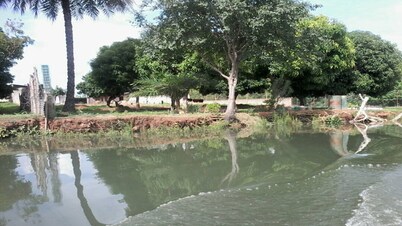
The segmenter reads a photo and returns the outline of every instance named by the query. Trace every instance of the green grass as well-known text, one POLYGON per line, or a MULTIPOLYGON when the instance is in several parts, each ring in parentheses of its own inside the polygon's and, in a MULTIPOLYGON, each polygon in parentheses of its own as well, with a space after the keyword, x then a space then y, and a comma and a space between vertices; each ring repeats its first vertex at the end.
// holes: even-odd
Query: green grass
POLYGON ((400 107, 388 107, 384 108, 385 110, 395 112, 402 112, 402 106, 398 106, 400 107))
POLYGON ((119 108, 114 107, 110 108, 105 105, 76 105, 76 113, 70 113, 62 112, 62 106, 56 106, 57 117, 77 116, 100 115, 120 115, 118 116, 127 115, 165 115, 169 114, 169 107, 164 106, 160 105, 151 105, 141 106, 141 108, 135 108, 123 107, 119 108))
POLYGON ((0 102, 0 114, 15 114, 20 112, 20 107, 17 105, 13 103, 7 102, 0 102))

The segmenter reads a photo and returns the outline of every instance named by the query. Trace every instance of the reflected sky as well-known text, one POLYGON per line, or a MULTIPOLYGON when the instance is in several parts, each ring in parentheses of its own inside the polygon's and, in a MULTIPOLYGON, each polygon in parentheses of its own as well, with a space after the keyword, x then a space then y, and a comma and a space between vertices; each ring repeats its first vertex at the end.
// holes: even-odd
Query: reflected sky
MULTIPOLYGON (((397 136, 399 127, 369 130, 366 134, 371 140, 358 158, 350 154, 351 150, 358 150, 365 138, 357 131, 340 131, 321 133, 305 131, 287 136, 278 137, 269 133, 258 133, 246 138, 236 138, 236 133, 226 133, 222 138, 208 139, 190 142, 138 148, 126 147, 116 144, 116 148, 104 148, 98 147, 70 152, 60 152, 56 149, 48 151, 11 155, 0 155, 0 225, 94 225, 115 224, 124 220, 128 217, 137 216, 157 209, 167 204, 188 197, 194 197, 212 192, 225 192, 233 190, 247 191, 256 187, 281 186, 300 183, 324 172, 331 172, 348 162, 365 165, 372 164, 386 165, 402 163, 401 138, 397 136)), ((266 193, 257 192, 253 197, 247 197, 241 192, 241 198, 247 200, 260 200, 266 193)), ((312 187, 302 185, 297 194, 309 193, 312 187)), ((285 200, 295 199, 286 196, 286 191, 279 194, 285 200)), ((342 190, 335 192, 322 191, 329 194, 342 195, 342 190)), ((338 177, 345 179, 344 175, 334 174, 333 178, 338 177)), ((325 179, 325 184, 330 184, 331 176, 325 179)), ((367 175, 357 171, 356 175, 367 175)))

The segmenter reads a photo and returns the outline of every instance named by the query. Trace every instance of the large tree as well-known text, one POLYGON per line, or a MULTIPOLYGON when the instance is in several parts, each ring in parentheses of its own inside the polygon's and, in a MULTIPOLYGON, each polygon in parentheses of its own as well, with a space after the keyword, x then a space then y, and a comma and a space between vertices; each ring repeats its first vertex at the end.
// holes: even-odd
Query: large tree
POLYGON ((138 49, 141 41, 131 38, 124 41, 114 43, 110 46, 105 46, 101 47, 96 57, 90 64, 92 71, 83 78, 84 82, 77 84, 77 89, 82 93, 92 97, 108 96, 107 104, 110 108, 110 103, 113 99, 121 97, 124 93, 133 91, 131 84, 139 77, 136 66, 136 61, 138 57, 137 49, 138 49))
POLYGON ((75 111, 74 97, 75 89, 74 55, 72 17, 81 18, 85 15, 88 15, 94 18, 98 16, 99 12, 101 11, 107 14, 111 14, 115 11, 125 11, 131 4, 131 0, 93 0, 89 1, 81 0, 62 0, 58 1, 46 0, 0 0, 0 7, 4 7, 8 5, 12 6, 13 10, 23 13, 28 9, 33 11, 36 16, 41 10, 50 20, 55 20, 61 8, 64 20, 66 41, 67 59, 67 88, 66 101, 62 111, 71 112, 75 111))
POLYGON ((23 48, 28 44, 33 42, 28 36, 24 36, 24 34, 21 28, 23 24, 14 22, 9 20, 6 23, 5 28, 10 32, 6 32, 0 27, 0 98, 4 98, 10 95, 12 91, 12 87, 11 84, 14 80, 14 76, 8 70, 16 63, 16 60, 23 58, 23 48))
POLYGON ((355 93, 363 93, 375 97, 383 95, 387 93, 393 89, 401 79, 402 73, 402 53, 398 50, 396 46, 388 41, 384 40, 380 37, 369 32, 361 31, 354 31, 349 34, 355 45, 356 51, 356 65, 353 72, 356 77, 355 84, 355 93))
POLYGON ((190 49, 199 53, 204 61, 221 76, 227 80, 228 86, 228 104, 225 116, 225 120, 231 120, 235 118, 235 92, 239 77, 239 68, 242 62, 251 57, 261 56, 265 53, 271 53, 290 45, 294 39, 296 24, 299 20, 307 15, 310 7, 306 4, 295 0, 248 1, 244 0, 216 0, 206 1, 202 0, 186 1, 173 1, 155 0, 157 8, 161 13, 157 20, 157 25, 150 28, 156 30, 159 35, 159 45, 166 47, 164 48, 179 47, 190 49))
POLYGON ((347 94, 353 87, 353 76, 350 72, 354 65, 355 52, 352 40, 347 35, 346 27, 338 22, 331 20, 324 16, 305 18, 298 25, 297 39, 299 44, 291 51, 286 59, 277 61, 271 67, 272 71, 287 80, 291 82, 292 95, 298 98, 303 105, 305 97, 313 97, 322 96, 326 94, 347 94))
POLYGON ((134 83, 137 90, 136 94, 149 96, 160 95, 165 95, 171 97, 171 111, 178 111, 180 107, 180 98, 186 98, 190 90, 197 87, 199 84, 199 77, 202 72, 202 68, 199 63, 198 55, 194 53, 180 53, 173 51, 169 51, 171 54, 165 54, 159 51, 160 52, 152 52, 155 54, 144 54, 141 59, 137 62, 141 77, 138 81, 134 83))
MULTIPOLYGON (((238 83, 236 87, 236 97, 239 95, 243 95, 255 93, 264 93, 271 88, 271 83, 269 67, 262 62, 255 60, 250 60, 242 65, 239 70, 239 72, 242 76, 242 79, 238 83)), ((199 88, 199 92, 203 95, 212 94, 223 94, 228 95, 228 84, 226 83, 224 78, 217 76, 216 72, 209 70, 201 79, 199 88)))

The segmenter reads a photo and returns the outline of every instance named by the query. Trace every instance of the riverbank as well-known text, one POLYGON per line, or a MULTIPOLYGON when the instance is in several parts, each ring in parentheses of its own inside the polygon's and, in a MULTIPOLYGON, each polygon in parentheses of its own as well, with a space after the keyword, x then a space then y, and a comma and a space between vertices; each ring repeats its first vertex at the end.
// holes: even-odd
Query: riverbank
MULTIPOLYGON (((191 128, 202 127, 224 122, 222 114, 213 114, 203 113, 201 114, 158 115, 119 114, 89 115, 78 115, 66 117, 58 117, 46 123, 44 117, 36 116, 19 118, 17 117, 6 117, 0 119, 0 137, 17 132, 45 131, 49 133, 92 133, 105 132, 113 130, 129 130, 132 132, 137 132, 164 127, 185 128, 191 128)), ((283 114, 287 114, 305 124, 311 123, 315 120, 325 121, 326 118, 337 118, 344 126, 353 118, 357 110, 289 110, 283 114)), ((232 126, 236 128, 248 128, 252 127, 259 122, 261 118, 273 121, 274 115, 278 112, 260 112, 256 113, 237 113, 238 122, 232 126)), ((382 110, 384 111, 375 111, 369 112, 369 114, 389 120, 396 116, 398 112, 382 110)))

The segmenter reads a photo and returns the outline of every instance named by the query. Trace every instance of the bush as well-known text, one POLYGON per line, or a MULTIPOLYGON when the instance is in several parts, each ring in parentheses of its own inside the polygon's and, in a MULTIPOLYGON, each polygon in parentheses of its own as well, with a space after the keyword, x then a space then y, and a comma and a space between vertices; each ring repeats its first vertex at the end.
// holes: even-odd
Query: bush
POLYGON ((210 103, 212 104, 207 104, 206 107, 206 111, 210 113, 218 113, 220 112, 220 108, 221 108, 220 104, 216 103, 210 103))
POLYGON ((342 120, 337 116, 330 116, 332 117, 327 117, 325 120, 325 124, 328 126, 333 127, 337 127, 341 125, 342 124, 342 120))
POLYGON ((189 112, 187 113, 196 113, 200 112, 200 106, 198 105, 194 105, 190 104, 192 105, 188 105, 187 111, 189 112))

